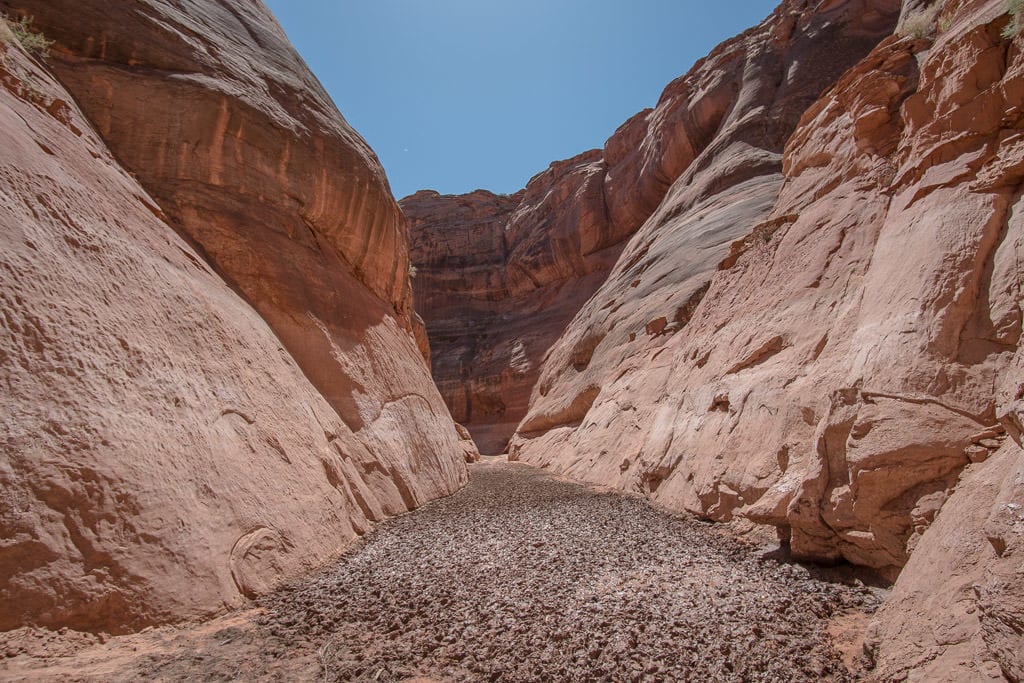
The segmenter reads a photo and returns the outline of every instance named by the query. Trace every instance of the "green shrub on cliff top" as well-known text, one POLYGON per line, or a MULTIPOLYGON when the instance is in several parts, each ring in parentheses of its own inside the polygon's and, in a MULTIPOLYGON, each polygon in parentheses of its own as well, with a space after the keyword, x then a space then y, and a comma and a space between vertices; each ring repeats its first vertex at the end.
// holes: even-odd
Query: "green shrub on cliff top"
POLYGON ((49 51, 54 41, 49 40, 40 32, 33 30, 32 25, 35 18, 26 16, 16 21, 0 13, 0 17, 9 29, 11 33, 28 53, 44 59, 49 56, 49 51))
POLYGON ((942 8, 942 2, 928 8, 906 17, 900 26, 897 31, 900 35, 907 36, 917 39, 929 38, 935 33, 937 17, 942 8))
POLYGON ((1007 0, 1007 12, 1010 17, 1009 23, 1003 28, 1002 33, 1003 37, 1007 39, 1012 39, 1018 35, 1024 27, 1024 0, 1007 0))

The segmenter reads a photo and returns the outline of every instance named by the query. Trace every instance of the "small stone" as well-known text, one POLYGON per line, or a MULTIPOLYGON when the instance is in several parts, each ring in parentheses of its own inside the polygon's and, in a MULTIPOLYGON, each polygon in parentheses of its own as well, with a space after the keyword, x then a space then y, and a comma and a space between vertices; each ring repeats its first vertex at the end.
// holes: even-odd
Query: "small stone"
POLYGON ((973 445, 964 449, 964 453, 971 463, 978 463, 983 462, 988 459, 990 453, 989 449, 979 445, 973 445))

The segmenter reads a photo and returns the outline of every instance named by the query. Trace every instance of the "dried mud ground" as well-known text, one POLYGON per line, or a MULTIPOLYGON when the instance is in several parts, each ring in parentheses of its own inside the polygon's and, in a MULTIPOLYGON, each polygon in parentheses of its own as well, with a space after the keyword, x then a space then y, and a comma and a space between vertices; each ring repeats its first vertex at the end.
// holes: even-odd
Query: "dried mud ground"
POLYGON ((7 680, 96 680, 541 681, 738 681, 857 680, 865 675, 858 660, 859 635, 883 593, 840 571, 819 570, 778 560, 759 537, 743 537, 731 529, 664 512, 635 497, 571 484, 524 465, 490 461, 473 466, 470 486, 455 495, 378 525, 329 568, 257 601, 254 606, 204 623, 162 628, 116 638, 26 629, 0 634, 0 678, 7 680))

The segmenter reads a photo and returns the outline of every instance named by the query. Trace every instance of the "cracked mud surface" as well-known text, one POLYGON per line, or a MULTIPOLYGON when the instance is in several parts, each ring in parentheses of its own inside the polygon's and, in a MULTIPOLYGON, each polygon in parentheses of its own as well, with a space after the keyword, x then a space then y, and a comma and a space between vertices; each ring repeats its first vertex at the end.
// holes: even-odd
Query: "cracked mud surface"
POLYGON ((743 541, 725 529, 658 510, 640 499, 563 482, 529 467, 498 462, 474 466, 471 484, 460 493, 379 525, 328 570, 259 600, 258 607, 190 628, 162 629, 86 648, 68 658, 50 657, 49 667, 32 669, 25 654, 12 659, 8 640, 8 662, 25 664, 7 672, 88 678, 91 672, 106 679, 239 679, 551 681, 555 680, 673 681, 678 680, 754 681, 855 680, 829 637, 830 619, 839 615, 858 615, 873 610, 879 600, 871 589, 816 579, 808 568, 764 558, 764 548, 743 541))

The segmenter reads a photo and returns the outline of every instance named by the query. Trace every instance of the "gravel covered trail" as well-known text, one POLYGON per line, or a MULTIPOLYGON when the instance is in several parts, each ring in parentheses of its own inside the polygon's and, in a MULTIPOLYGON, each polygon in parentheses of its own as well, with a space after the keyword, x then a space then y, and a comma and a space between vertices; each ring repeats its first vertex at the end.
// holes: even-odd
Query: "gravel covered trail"
POLYGON ((766 680, 773 681, 847 679, 847 673, 827 639, 826 620, 838 608, 868 601, 871 592, 816 581, 804 567, 760 559, 760 552, 707 524, 660 511, 640 499, 566 483, 523 465, 496 463, 474 467, 471 485, 461 493, 385 524, 333 570, 309 582, 266 598, 262 623, 284 641, 300 634, 318 644, 330 676, 343 679, 399 680, 415 676, 464 680, 766 680))
POLYGON ((828 631, 831 616, 868 613, 878 601, 871 589, 815 579, 808 568, 764 558, 764 549, 734 536, 727 529, 659 511, 638 497, 603 492, 559 480, 524 465, 496 462, 473 465, 471 485, 457 494, 380 524, 328 570, 263 598, 235 625, 206 626, 202 637, 164 633, 161 648, 144 647, 123 673, 133 678, 250 680, 255 679, 350 681, 457 680, 478 681, 748 681, 855 680, 832 645, 828 631))

